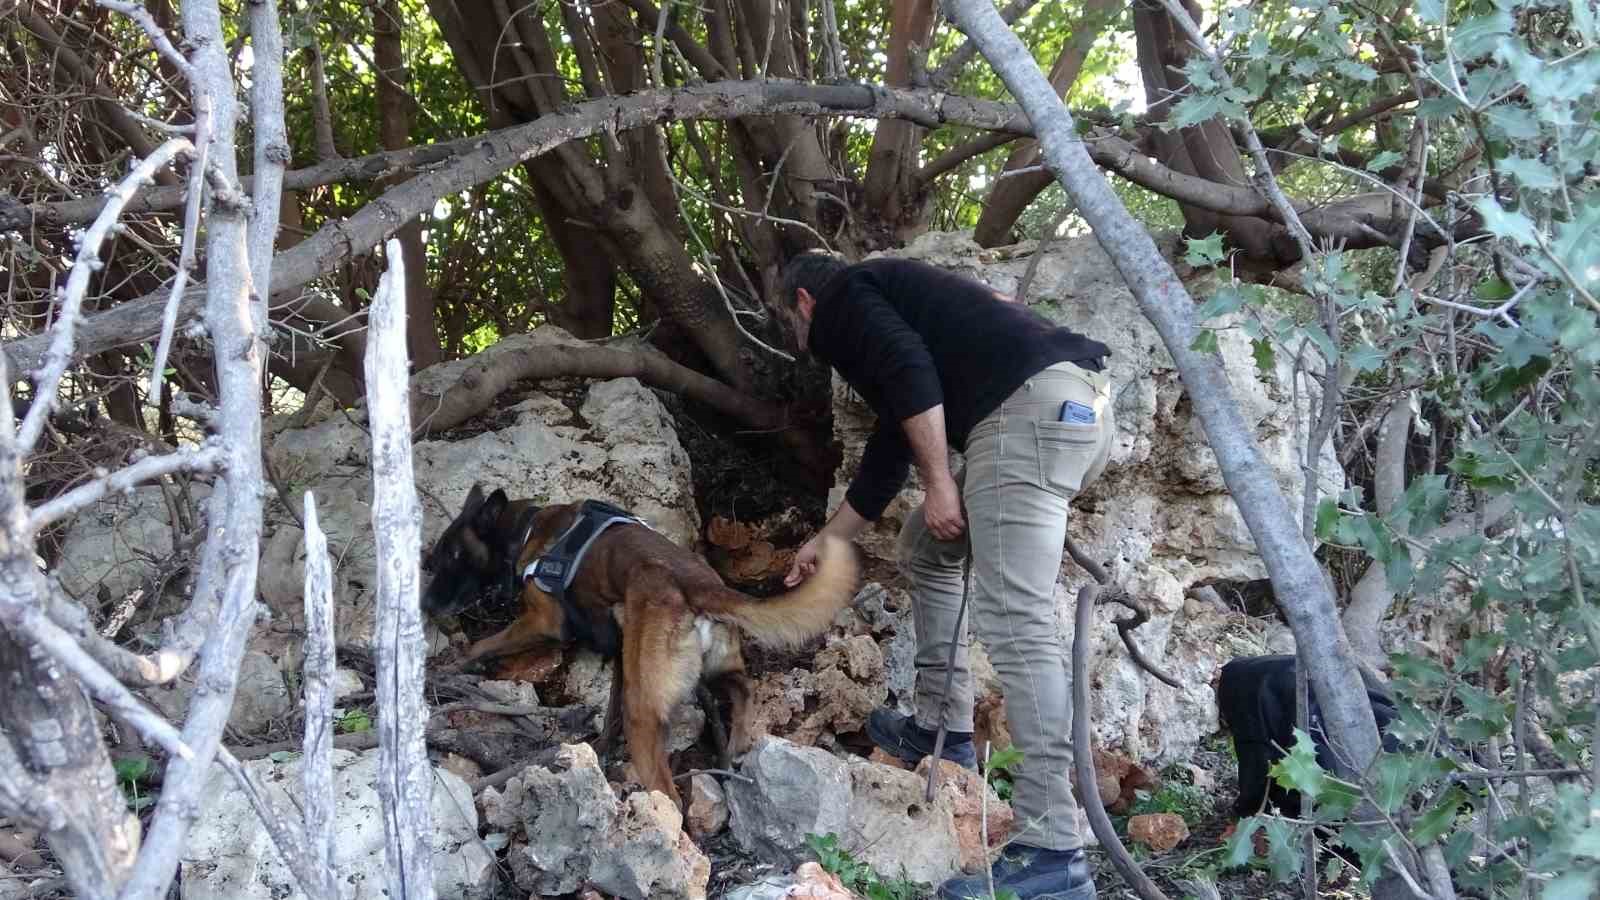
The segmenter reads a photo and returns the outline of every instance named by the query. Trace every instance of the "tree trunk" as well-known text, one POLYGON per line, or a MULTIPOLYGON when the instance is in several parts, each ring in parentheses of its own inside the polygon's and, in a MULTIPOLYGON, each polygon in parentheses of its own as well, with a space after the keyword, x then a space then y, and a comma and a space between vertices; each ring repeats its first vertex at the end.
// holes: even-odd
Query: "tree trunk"
MULTIPOLYGON (((974 240, 981 247, 991 247, 1011 243, 1016 236, 1011 231, 1024 210, 1053 180, 1052 174, 1046 169, 1017 174, 1007 174, 1039 165, 1040 155, 1036 140, 1025 140, 1018 143, 1007 159, 1001 177, 992 189, 974 230, 974 240)), ((1121 4, 1112 0, 1089 0, 1083 13, 1058 55, 1049 75, 1049 81, 1059 96, 1064 98, 1075 83, 1088 54, 1105 24, 1121 10, 1121 4)))
MULTIPOLYGON (((932 192, 923 192, 916 177, 921 143, 928 130, 912 122, 883 122, 875 129, 865 181, 865 208, 873 211, 876 223, 885 231, 879 239, 886 245, 901 245, 926 227, 932 192)), ((933 22, 933 0, 893 0, 890 12, 890 31, 885 84, 903 88, 926 75, 921 71, 930 40, 933 22)))
MULTIPOLYGON (((1159 0, 1134 0, 1134 19, 1138 61, 1153 124, 1167 121, 1173 105, 1191 88, 1181 71, 1192 50, 1159 0)), ((1219 116, 1173 133, 1158 128, 1151 131, 1156 157, 1176 171, 1226 186, 1249 187, 1238 148, 1229 129, 1219 116)), ((1259 261, 1267 269, 1279 268, 1300 258, 1292 238, 1279 226, 1260 217, 1221 214, 1195 204, 1180 202, 1187 237, 1201 237, 1219 230, 1250 259, 1259 261)), ((1200 13, 1192 0, 1185 0, 1185 7, 1197 21, 1200 13)))
MULTIPOLYGON (((410 145, 412 98, 408 95, 409 73, 405 66, 402 41, 403 13, 398 0, 384 0, 373 8, 373 28, 380 143, 385 150, 400 150, 410 145)), ((420 218, 414 218, 395 233, 405 257, 407 346, 413 372, 442 360, 442 350, 435 322, 435 298, 428 284, 425 248, 420 218)), ((379 183, 386 187, 392 181, 379 183)))

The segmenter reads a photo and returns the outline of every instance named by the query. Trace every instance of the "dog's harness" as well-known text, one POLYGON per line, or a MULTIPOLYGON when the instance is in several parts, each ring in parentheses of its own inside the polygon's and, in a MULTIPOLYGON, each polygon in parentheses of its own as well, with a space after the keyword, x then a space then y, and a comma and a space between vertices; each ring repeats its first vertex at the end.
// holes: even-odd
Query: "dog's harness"
MULTIPOLYGON (((624 509, 603 501, 590 499, 580 503, 575 522, 541 555, 526 566, 522 573, 524 583, 531 580, 539 589, 558 601, 563 613, 563 640, 586 643, 606 657, 614 657, 620 649, 620 630, 609 613, 594 616, 579 608, 567 593, 590 546, 609 527, 619 524, 636 524, 649 528, 648 523, 624 509)), ((524 546, 533 525, 530 513, 523 539, 524 546)))

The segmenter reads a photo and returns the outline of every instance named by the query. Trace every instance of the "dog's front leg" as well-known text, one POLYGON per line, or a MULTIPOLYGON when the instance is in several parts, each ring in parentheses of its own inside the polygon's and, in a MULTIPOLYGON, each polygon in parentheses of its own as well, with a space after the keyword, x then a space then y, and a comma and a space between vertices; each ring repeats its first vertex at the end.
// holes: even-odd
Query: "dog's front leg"
POLYGON ((732 756, 728 742, 728 738, 721 720, 719 707, 714 693, 706 683, 702 681, 696 686, 696 695, 706 716, 706 722, 710 729, 716 757, 720 766, 725 769, 732 769, 732 756))
POLYGON ((596 742, 595 749, 598 754, 608 754, 617 744, 622 735, 624 716, 623 706, 624 692, 623 655, 620 654, 613 659, 613 675, 605 718, 602 731, 596 742))

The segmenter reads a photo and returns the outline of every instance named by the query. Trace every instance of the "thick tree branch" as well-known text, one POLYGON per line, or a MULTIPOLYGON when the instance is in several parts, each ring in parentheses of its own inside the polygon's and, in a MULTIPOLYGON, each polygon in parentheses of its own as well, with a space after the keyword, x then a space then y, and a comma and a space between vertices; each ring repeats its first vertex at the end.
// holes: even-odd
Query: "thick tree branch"
POLYGON ((127 491, 144 482, 170 474, 184 471, 195 472, 208 471, 216 467, 223 459, 223 449, 212 439, 199 448, 178 450, 172 453, 147 457, 106 476, 81 485, 35 508, 29 518, 28 529, 34 533, 110 494, 127 491))
POLYGON ((518 381, 557 377, 606 378, 633 377, 653 387, 676 393, 707 405, 752 428, 765 431, 785 427, 783 411, 737 391, 723 383, 678 364, 652 349, 624 350, 602 347, 576 347, 556 345, 499 353, 489 362, 476 363, 461 374, 456 383, 437 396, 413 387, 410 399, 410 415, 419 436, 447 430, 487 409, 493 400, 518 381))
MULTIPOLYGON (((1028 118, 1018 105, 923 90, 894 89, 865 85, 815 85, 774 79, 763 82, 739 80, 592 100, 524 124, 464 140, 326 164, 284 175, 285 188, 353 177, 375 177, 403 166, 450 159, 395 187, 348 218, 334 220, 273 260, 273 298, 294 297, 305 284, 364 254, 440 199, 491 179, 562 144, 599 133, 685 119, 735 119, 757 115, 832 116, 905 119, 930 128, 951 124, 1028 137, 1034 132, 1028 118)), ((1158 193, 1228 214, 1272 216, 1274 205, 1249 187, 1222 185, 1162 167, 1120 137, 1082 139, 1072 138, 1097 162, 1158 193)), ((78 328, 77 352, 85 355, 145 341, 159 332, 161 299, 151 294, 85 320, 78 328)), ((1374 193, 1321 209, 1302 206, 1301 220, 1319 236, 1345 239, 1349 247, 1372 246, 1389 221, 1387 195, 1374 193)), ((50 336, 34 335, 6 343, 3 348, 15 367, 26 370, 37 366, 50 336)), ((198 286, 186 291, 177 316, 181 324, 199 312, 204 289, 198 286)))

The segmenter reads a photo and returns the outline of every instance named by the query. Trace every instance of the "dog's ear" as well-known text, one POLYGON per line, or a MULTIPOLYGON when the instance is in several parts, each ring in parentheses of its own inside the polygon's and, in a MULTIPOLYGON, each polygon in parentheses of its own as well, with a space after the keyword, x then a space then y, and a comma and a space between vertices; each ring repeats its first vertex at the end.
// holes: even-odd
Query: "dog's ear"
POLYGON ((504 490, 498 488, 484 500, 475 515, 475 522, 479 528, 487 531, 494 528, 509 503, 509 499, 504 490))
POLYGON ((484 502, 481 487, 478 483, 474 483, 469 492, 462 508, 462 513, 466 514, 473 511, 484 502))

